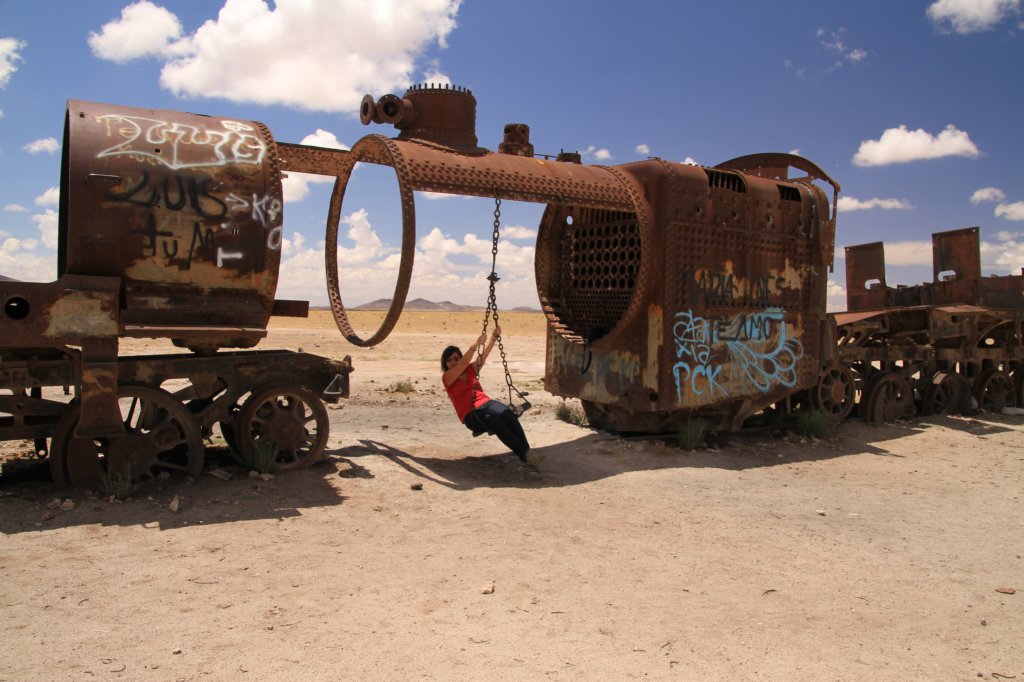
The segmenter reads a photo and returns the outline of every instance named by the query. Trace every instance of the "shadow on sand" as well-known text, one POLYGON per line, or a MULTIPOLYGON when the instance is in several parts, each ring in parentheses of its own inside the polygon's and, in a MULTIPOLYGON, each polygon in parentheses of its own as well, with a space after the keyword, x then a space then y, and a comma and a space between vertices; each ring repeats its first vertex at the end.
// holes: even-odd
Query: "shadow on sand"
POLYGON ((819 441, 775 434, 728 436, 709 449, 682 451, 667 439, 627 438, 579 428, 580 437, 533 450, 543 458, 539 467, 526 466, 494 440, 498 454, 457 458, 426 456, 402 448, 382 440, 361 439, 358 444, 326 451, 324 459, 309 469, 283 473, 267 481, 250 478, 247 471, 230 459, 225 448, 208 448, 205 474, 196 480, 147 481, 139 485, 128 500, 113 502, 78 491, 56 489, 50 481, 45 460, 27 460, 6 464, 0 480, 0 534, 12 534, 91 524, 133 526, 170 530, 184 527, 263 519, 284 519, 301 516, 302 510, 343 504, 345 480, 374 480, 374 458, 382 457, 412 475, 415 482, 434 484, 458 491, 480 488, 547 488, 579 485, 631 472, 665 469, 708 468, 737 471, 858 455, 896 457, 884 444, 937 426, 987 436, 1010 430, 1010 426, 1024 423, 1024 417, 986 414, 975 418, 946 417, 874 427, 854 420, 844 423, 832 436, 819 441), (74 512, 67 513, 58 506, 67 497, 75 502, 74 512), (209 474, 212 469, 229 472, 231 480, 221 480, 209 474), (174 497, 178 497, 178 512, 169 510, 174 497))
POLYGON ((695 468, 741 470, 823 460, 854 455, 900 457, 885 446, 885 442, 910 436, 936 426, 961 430, 984 436, 1010 430, 1006 425, 1022 423, 1022 418, 987 414, 982 418, 943 417, 874 427, 854 420, 845 423, 830 437, 820 440, 766 433, 728 436, 720 439, 714 447, 690 451, 682 451, 668 438, 625 438, 581 428, 579 438, 533 449, 543 459, 539 467, 526 466, 510 453, 454 458, 423 456, 398 448, 387 442, 363 439, 358 444, 334 451, 331 455, 335 461, 352 468, 339 472, 341 476, 364 476, 366 469, 357 463, 367 457, 385 457, 419 479, 455 490, 468 490, 481 487, 508 487, 541 488, 578 485, 630 472, 664 469, 695 468))

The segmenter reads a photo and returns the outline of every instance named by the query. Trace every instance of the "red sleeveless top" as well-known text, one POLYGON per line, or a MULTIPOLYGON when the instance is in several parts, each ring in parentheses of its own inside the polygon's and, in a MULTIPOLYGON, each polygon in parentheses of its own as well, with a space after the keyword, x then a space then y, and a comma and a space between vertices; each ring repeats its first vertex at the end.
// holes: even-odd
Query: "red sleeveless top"
POLYGON ((470 364, 462 375, 450 384, 446 384, 442 374, 442 382, 454 407, 460 422, 464 422, 469 412, 487 403, 490 399, 484 392, 478 379, 474 365, 470 364))

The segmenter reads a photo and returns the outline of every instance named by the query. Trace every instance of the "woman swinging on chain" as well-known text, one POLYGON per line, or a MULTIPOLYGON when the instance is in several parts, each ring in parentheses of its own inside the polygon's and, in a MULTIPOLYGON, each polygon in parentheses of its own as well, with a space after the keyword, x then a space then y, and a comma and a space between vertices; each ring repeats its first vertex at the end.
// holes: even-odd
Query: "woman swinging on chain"
POLYGON ((476 435, 485 431, 497 436, 522 461, 533 465, 537 465, 536 456, 528 456, 530 447, 517 415, 505 404, 489 398, 484 392, 479 381, 478 375, 500 334, 500 328, 495 326, 489 340, 486 332, 482 333, 465 355, 454 345, 446 347, 441 355, 442 382, 461 422, 476 435), (474 360, 479 348, 483 348, 482 353, 474 360))

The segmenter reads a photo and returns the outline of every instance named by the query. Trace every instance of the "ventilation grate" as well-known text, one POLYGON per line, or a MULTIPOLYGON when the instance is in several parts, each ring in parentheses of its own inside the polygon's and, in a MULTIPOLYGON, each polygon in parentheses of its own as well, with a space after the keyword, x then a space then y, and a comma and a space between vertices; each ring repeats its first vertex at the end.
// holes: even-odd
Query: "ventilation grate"
POLYGON ((746 193, 745 185, 741 177, 737 174, 729 173, 707 169, 705 169, 708 176, 708 185, 712 188, 720 188, 729 190, 739 193, 746 193))
POLYGON ((779 191, 780 199, 784 201, 800 202, 801 200, 800 191, 796 188, 791 186, 777 185, 779 191))

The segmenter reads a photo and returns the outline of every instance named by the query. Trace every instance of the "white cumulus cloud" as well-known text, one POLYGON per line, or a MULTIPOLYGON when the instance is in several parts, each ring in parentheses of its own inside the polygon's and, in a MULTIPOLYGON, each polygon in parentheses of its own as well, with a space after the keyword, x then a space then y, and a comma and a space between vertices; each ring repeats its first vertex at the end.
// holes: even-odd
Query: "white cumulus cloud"
POLYGON ((387 249, 371 226, 368 213, 365 209, 360 209, 342 218, 341 222, 349 227, 347 234, 348 238, 354 242, 354 247, 338 247, 339 263, 358 265, 386 255, 394 251, 387 249))
POLYGON ((650 147, 646 144, 638 144, 635 148, 635 150, 638 154, 645 155, 650 155, 650 147))
POLYGON ((1000 188, 992 187, 985 187, 974 192, 970 199, 971 203, 977 205, 984 202, 996 202, 996 206, 994 212, 995 217, 1011 221, 1024 221, 1024 201, 1010 202, 1006 202, 1007 195, 1000 188))
POLYGON ((33 215, 30 219, 38 226, 41 241, 47 248, 56 250, 58 245, 58 213, 48 208, 45 213, 33 215))
POLYGON ((981 154, 966 132, 958 130, 954 125, 950 124, 937 135, 933 135, 922 129, 910 130, 905 125, 885 130, 879 139, 862 141, 852 161, 856 166, 877 166, 953 156, 976 158, 981 154))
POLYGON ((441 71, 439 66, 435 60, 423 74, 422 83, 433 85, 437 87, 450 87, 453 83, 449 76, 441 71))
MULTIPOLYGON (((410 0, 400 3, 366 2, 362 0, 278 0, 271 9, 264 0, 226 0, 216 19, 208 20, 193 33, 180 36, 180 21, 166 9, 141 0, 89 38, 96 55, 117 61, 158 54, 166 59, 160 78, 161 86, 182 97, 221 97, 237 102, 282 105, 317 111, 357 111, 363 93, 384 94, 412 83, 418 57, 434 42, 445 49, 447 36, 456 26, 456 17, 461 0, 410 0), (118 35, 127 35, 130 46, 115 49, 118 35), (156 23, 149 28, 138 16, 144 14, 156 23)), ((426 76, 440 83, 447 79, 433 64, 426 76)))
POLYGON ((123 63, 136 58, 155 56, 167 56, 175 53, 183 32, 181 23, 172 12, 147 0, 141 0, 124 8, 119 19, 113 20, 103 25, 99 32, 89 32, 88 43, 94 55, 102 59, 123 63))
POLYGON ((831 279, 827 283, 827 312, 833 312, 846 310, 847 306, 845 286, 831 279))
POLYGON ((1012 203, 1001 203, 996 207, 994 212, 995 216, 1012 221, 1024 221, 1024 200, 1012 203))
POLYGON ((5 88, 12 74, 17 70, 16 62, 23 60, 18 52, 26 46, 25 42, 10 37, 0 38, 0 89, 5 88))
POLYGON ((57 205, 59 202, 59 187, 50 187, 43 194, 35 198, 34 203, 37 205, 42 206, 57 205))
MULTIPOLYGON (((423 298, 435 301, 451 300, 460 304, 485 305, 491 261, 491 241, 470 233, 457 240, 434 227, 417 241, 409 299, 423 298)), ((348 305, 356 305, 372 300, 392 297, 401 259, 397 249, 382 242, 372 226, 367 212, 361 209, 345 217, 344 221, 351 229, 339 239, 339 275, 342 300, 348 305)), ((324 243, 306 247, 300 234, 284 241, 278 297, 307 299, 317 306, 327 301, 324 291, 324 243)), ((538 305, 534 275, 534 246, 522 246, 511 240, 503 243, 498 256, 497 269, 500 276, 496 293, 499 304, 503 309, 538 305)), ((503 236, 515 239, 535 239, 535 230, 521 226, 508 226, 502 229, 503 236)))
POLYGON ((976 205, 985 202, 992 201, 1001 202, 1005 200, 1006 196, 1004 192, 1000 189, 995 187, 986 187, 975 191, 970 198, 970 202, 976 205))
POLYGON ((993 29, 1005 19, 1021 14, 1021 0, 938 0, 930 5, 926 11, 928 17, 941 32, 955 31, 960 34, 974 33, 993 29))
POLYGON ((23 149, 30 154, 48 153, 52 155, 59 150, 59 144, 55 137, 50 137, 39 139, 24 145, 23 149))
POLYGON ((594 145, 590 145, 580 154, 584 158, 592 158, 598 161, 605 161, 614 159, 611 153, 607 148, 598 148, 594 145))
POLYGON ((534 228, 530 228, 519 226, 506 226, 501 229, 501 237, 513 239, 526 239, 535 240, 538 234, 538 230, 534 228))
POLYGON ((885 260, 886 264, 892 266, 926 266, 931 267, 933 262, 933 248, 931 240, 907 240, 909 241, 885 242, 884 246, 885 260))
POLYGON ((1003 274, 1020 275, 1024 264, 1024 239, 1021 239, 1021 233, 1000 232, 994 235, 996 242, 984 241, 980 244, 983 273, 988 274, 1003 274))
POLYGON ((52 281, 56 276, 56 254, 39 254, 35 252, 37 245, 37 240, 31 239, 26 240, 9 237, 0 242, 0 274, 17 280, 35 282, 52 281))
POLYGON ((837 203, 838 210, 844 212, 860 210, 877 209, 891 210, 896 209, 910 209, 914 207, 907 199, 886 198, 875 198, 863 200, 848 196, 840 197, 837 203))
POLYGON ((28 208, 16 203, 12 203, 4 206, 3 209, 4 211, 13 212, 27 212, 28 208))

